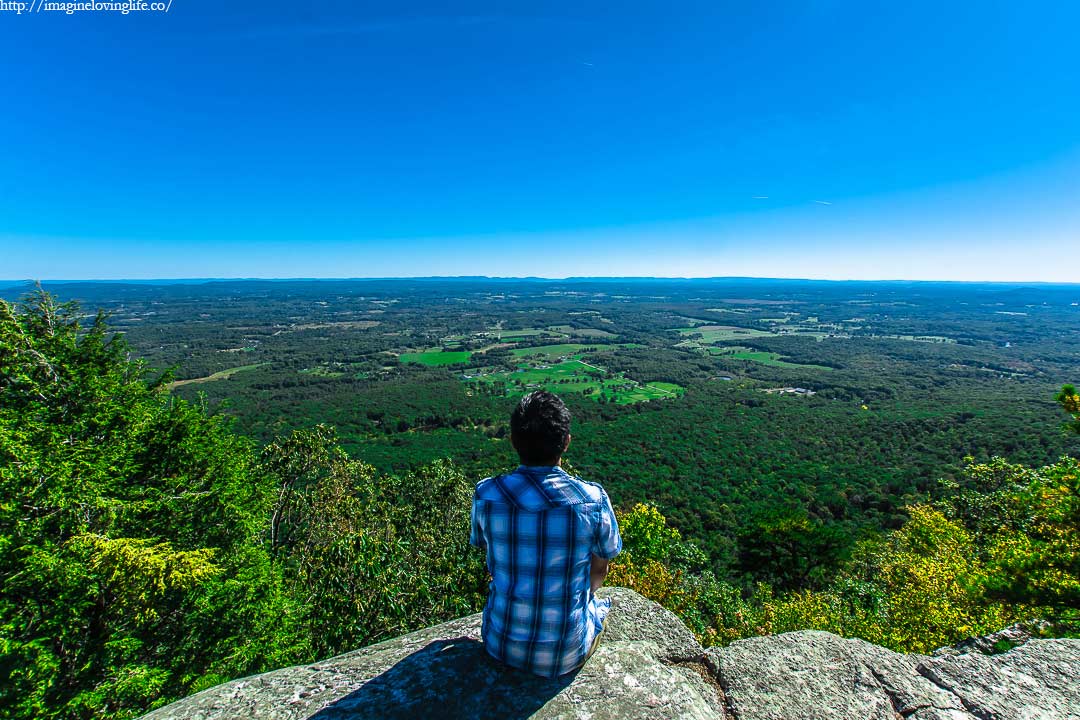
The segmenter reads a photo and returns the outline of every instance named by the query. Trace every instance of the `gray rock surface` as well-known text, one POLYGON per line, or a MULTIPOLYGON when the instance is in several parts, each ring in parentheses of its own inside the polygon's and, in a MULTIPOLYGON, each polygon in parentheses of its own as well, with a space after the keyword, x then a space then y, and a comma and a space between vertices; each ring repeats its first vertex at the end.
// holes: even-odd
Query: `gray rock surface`
POLYGON ((283 669, 220 685, 147 714, 146 720, 222 720, 241 717, 268 720, 333 720, 372 718, 564 718, 604 720, 619 718, 723 718, 723 704, 717 689, 699 662, 704 652, 691 633, 675 615, 630 590, 615 588, 601 592, 612 598, 612 606, 601 645, 581 670, 554 682, 506 668, 490 658, 480 642, 480 614, 419 631, 314 664, 283 669))
POLYGON ((481 645, 479 614, 419 631, 314 664, 287 668, 223 684, 149 713, 147 720, 222 720, 242 717, 263 720, 335 720, 370 718, 571 718, 575 720, 638 718, 704 718, 725 720, 834 719, 994 720, 1080 718, 1080 640, 1032 640, 1004 654, 987 656, 975 652, 937 657, 898 654, 866 642, 813 631, 748 639, 724 648, 705 651, 675 615, 627 589, 603 590, 614 602, 599 649, 578 672, 552 682, 503 667, 488 656, 481 645))
POLYGON ((918 665, 917 671, 932 682, 957 696, 968 710, 978 718, 1080 718, 1080 640, 1033 640, 1006 653, 990 656, 974 653, 932 659, 918 665))
POLYGON ((989 656, 976 652, 938 657, 899 654, 858 639, 844 639, 825 632, 803 631, 743 640, 725 648, 707 650, 706 659, 725 693, 730 713, 740 720, 778 720, 791 718, 833 720, 894 720, 899 717, 915 720, 1022 720, 1080 718, 1080 640, 1032 640, 1004 654, 989 656))

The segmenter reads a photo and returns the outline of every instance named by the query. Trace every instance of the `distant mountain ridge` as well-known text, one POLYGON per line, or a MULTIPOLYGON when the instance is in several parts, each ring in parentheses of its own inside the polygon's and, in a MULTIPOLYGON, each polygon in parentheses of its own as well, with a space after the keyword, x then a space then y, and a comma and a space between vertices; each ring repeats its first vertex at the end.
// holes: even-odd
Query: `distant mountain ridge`
MULTIPOLYGON (((746 283, 819 284, 830 285, 841 284, 956 285, 979 285, 1021 287, 1029 286, 1050 287, 1073 287, 1080 283, 1033 281, 999 281, 892 279, 840 279, 726 276, 692 277, 658 276, 570 276, 559 278, 536 276, 503 276, 468 275, 464 276, 385 276, 363 277, 285 277, 279 278, 257 277, 152 278, 142 279, 118 278, 111 279, 75 278, 41 280, 43 285, 111 284, 116 285, 186 285, 225 282, 266 282, 270 283, 408 281, 468 282, 607 283, 746 283)), ((0 279, 0 288, 32 284, 34 280, 0 279)))

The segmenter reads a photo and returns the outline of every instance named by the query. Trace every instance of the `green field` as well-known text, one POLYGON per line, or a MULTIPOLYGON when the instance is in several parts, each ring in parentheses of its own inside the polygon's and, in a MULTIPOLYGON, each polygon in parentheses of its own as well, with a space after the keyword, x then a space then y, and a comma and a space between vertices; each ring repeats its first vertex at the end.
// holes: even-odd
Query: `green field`
POLYGON ((637 384, 633 387, 619 392, 614 400, 619 404, 630 404, 658 399, 675 398, 680 397, 684 392, 684 388, 674 383, 658 382, 651 382, 643 385, 637 384))
POLYGON ((175 381, 169 384, 170 388, 180 387, 189 384, 197 384, 226 379, 240 372, 252 370, 268 364, 269 363, 256 363, 223 370, 204 377, 175 381))
POLYGON ((610 339, 618 336, 614 333, 603 330, 592 328, 575 328, 569 325, 559 325, 555 326, 550 326, 548 329, 553 332, 574 337, 599 338, 606 338, 610 339))
POLYGON ((702 325, 697 327, 679 328, 678 332, 684 336, 697 335, 702 337, 696 341, 705 344, 713 344, 720 342, 758 337, 776 336, 776 333, 749 328, 717 325, 702 325))
POLYGON ((594 369, 578 360, 567 360, 554 365, 534 367, 522 366, 511 372, 501 372, 484 375, 480 379, 484 382, 504 383, 509 386, 524 388, 558 386, 569 392, 581 392, 586 388, 597 384, 597 378, 603 376, 603 372, 594 369))
POLYGON ((750 361, 771 366, 798 369, 831 370, 831 367, 821 365, 793 363, 781 359, 781 355, 774 352, 760 351, 745 349, 719 348, 713 348, 709 350, 714 354, 719 355, 733 359, 750 361))
POLYGON ((506 395, 523 394, 534 390, 543 389, 557 393, 580 393, 598 400, 602 397, 610 402, 624 404, 679 397, 684 391, 682 387, 671 383, 655 382, 642 385, 620 374, 612 374, 576 359, 570 359, 549 366, 543 365, 537 367, 523 366, 512 372, 495 372, 468 378, 472 382, 488 384, 502 389, 506 395))
POLYGON ((596 351, 606 349, 614 349, 614 346, 601 346, 570 343, 513 349, 510 353, 516 358, 541 356, 547 359, 552 360, 571 355, 582 353, 586 351, 596 351))
POLYGON ((673 394, 681 394, 684 390, 680 385, 673 383, 656 381, 645 384, 649 387, 659 392, 673 394))
POLYGON ((486 334, 493 335, 500 341, 507 342, 514 342, 522 340, 533 339, 541 337, 556 339, 565 337, 565 333, 552 329, 524 328, 526 329, 508 330, 493 330, 486 334))
POLYGON ((398 358, 405 363, 416 363, 431 366, 442 366, 466 363, 471 357, 472 353, 468 351, 445 351, 440 348, 436 348, 428 351, 417 353, 402 353, 398 358))

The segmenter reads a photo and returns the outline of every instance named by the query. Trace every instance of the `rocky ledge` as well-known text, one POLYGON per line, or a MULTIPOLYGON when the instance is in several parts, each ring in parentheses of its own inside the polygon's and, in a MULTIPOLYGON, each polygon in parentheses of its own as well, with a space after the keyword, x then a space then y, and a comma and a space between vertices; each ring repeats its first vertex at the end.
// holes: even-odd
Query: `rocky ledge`
POLYGON ((742 640, 725 648, 704 650, 675 615, 628 589, 604 590, 614 601, 601 646, 580 671, 552 682, 505 668, 488 657, 480 641, 480 615, 468 616, 314 664, 287 668, 223 684, 149 713, 146 720, 219 720, 250 717, 262 720, 336 720, 368 718, 572 718, 579 720, 646 718, 898 720, 1080 719, 1080 640, 1031 640, 1005 653, 990 656, 975 651, 929 656, 899 654, 860 640, 844 639, 825 632, 805 631, 742 640))

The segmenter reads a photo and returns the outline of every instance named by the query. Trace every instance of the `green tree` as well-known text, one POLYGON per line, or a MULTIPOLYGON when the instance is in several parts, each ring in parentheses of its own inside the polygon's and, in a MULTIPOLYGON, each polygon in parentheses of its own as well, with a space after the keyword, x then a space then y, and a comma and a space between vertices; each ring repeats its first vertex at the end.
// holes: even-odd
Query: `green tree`
POLYGON ((1070 431, 1076 434, 1080 434, 1080 397, 1074 385, 1070 384, 1065 384, 1055 398, 1066 412, 1072 416, 1072 420, 1066 424, 1066 428, 1070 431))
POLYGON ((835 524, 825 523, 813 517, 803 508, 771 507, 758 512, 752 522, 742 529, 739 536, 739 562, 744 571, 756 578, 784 590, 803 588, 813 585, 819 586, 834 572, 838 562, 852 542, 847 531, 835 524))
POLYGON ((259 463, 266 482, 277 489, 266 532, 278 562, 288 569, 288 588, 304 611, 307 633, 316 657, 336 653, 479 609, 484 599, 484 572, 482 556, 468 547, 469 511, 473 484, 448 462, 439 461, 402 477, 379 475, 372 466, 351 458, 337 445, 333 429, 321 425, 268 445, 259 463))
POLYGON ((1007 601, 1041 608, 1044 615, 1067 621, 1080 605, 1080 542, 1076 530, 1080 525, 1080 461, 1066 457, 1051 465, 1034 470, 998 459, 982 464, 970 464, 965 471, 966 484, 943 507, 974 533, 990 573, 986 586, 991 596, 1007 601))
POLYGON ((131 361, 123 337, 109 333, 103 314, 84 327, 78 305, 58 302, 39 289, 19 305, 0 302, 0 674, 6 690, 0 697, 0 714, 19 717, 127 717, 198 686, 201 678, 261 669, 263 659, 280 660, 283 656, 267 650, 279 629, 249 613, 245 623, 235 609, 248 590, 237 583, 261 582, 257 529, 263 494, 251 477, 251 444, 231 433, 223 419, 208 417, 202 409, 169 397, 166 374, 153 376, 142 362, 131 361), (243 663, 234 657, 235 648, 249 642, 262 649, 243 663), (199 652, 178 652, 184 647, 197 647, 199 652))

